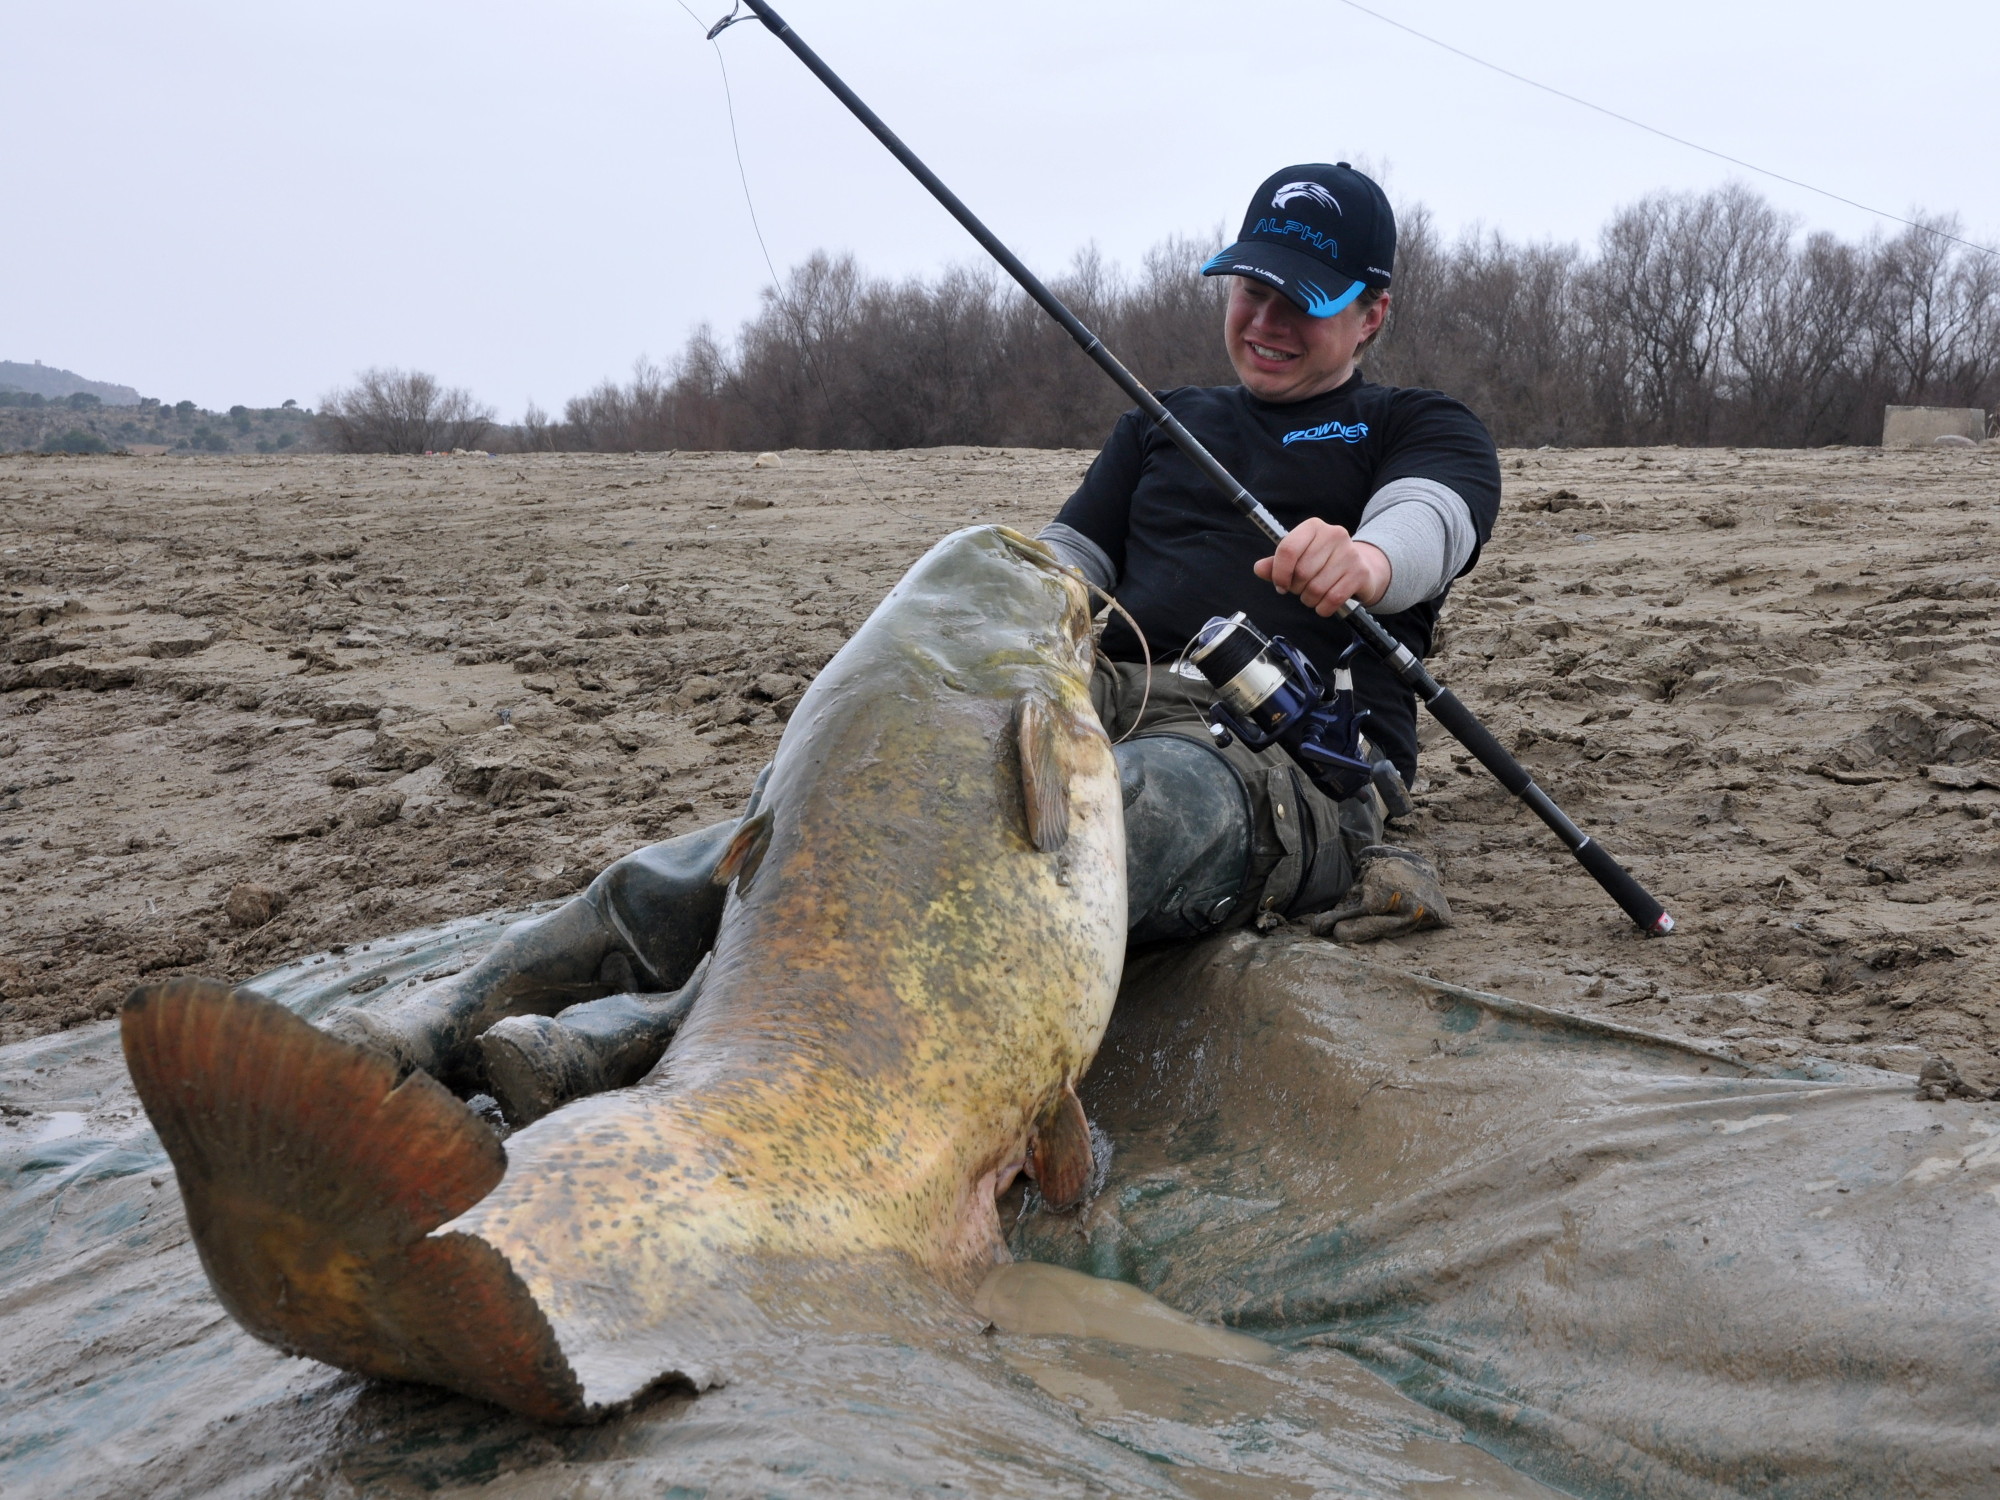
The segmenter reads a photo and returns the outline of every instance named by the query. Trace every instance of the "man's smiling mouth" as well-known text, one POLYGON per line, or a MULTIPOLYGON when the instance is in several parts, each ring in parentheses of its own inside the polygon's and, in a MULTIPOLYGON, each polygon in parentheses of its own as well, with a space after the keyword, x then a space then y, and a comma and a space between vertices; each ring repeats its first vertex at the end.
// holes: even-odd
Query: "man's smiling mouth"
POLYGON ((1289 361, 1300 357, 1295 353, 1277 350, 1253 341, 1246 340, 1251 351, 1259 358, 1272 361, 1289 361))

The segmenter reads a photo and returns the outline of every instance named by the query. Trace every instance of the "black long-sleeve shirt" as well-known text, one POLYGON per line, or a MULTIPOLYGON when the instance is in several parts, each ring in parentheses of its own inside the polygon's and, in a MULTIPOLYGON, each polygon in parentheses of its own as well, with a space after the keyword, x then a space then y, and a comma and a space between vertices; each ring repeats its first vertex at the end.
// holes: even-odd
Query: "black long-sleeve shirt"
MULTIPOLYGON (((1496 447, 1482 422, 1464 405, 1435 391, 1370 384, 1359 372, 1336 390, 1297 403, 1269 404, 1239 386, 1178 389, 1160 394, 1170 411, 1288 528, 1315 516, 1355 532, 1370 498, 1395 479, 1426 479, 1447 487, 1466 503, 1481 545, 1489 538, 1498 510, 1501 483, 1496 447)), ((1150 420, 1135 410, 1122 417, 1082 483, 1055 518, 1101 548, 1116 569, 1118 600, 1144 630, 1154 661, 1171 660, 1210 617, 1241 610, 1265 632, 1286 636, 1328 676, 1353 634, 1342 621, 1323 618, 1255 576, 1252 565, 1272 552, 1269 543, 1150 420)), ((1364 730, 1409 783, 1416 773, 1415 699, 1364 646, 1353 659, 1356 700, 1372 714, 1364 730)), ((1428 653, 1443 593, 1380 619, 1385 628, 1421 658, 1428 653)), ((1139 661, 1144 654, 1129 628, 1114 615, 1103 648, 1114 659, 1139 661)))

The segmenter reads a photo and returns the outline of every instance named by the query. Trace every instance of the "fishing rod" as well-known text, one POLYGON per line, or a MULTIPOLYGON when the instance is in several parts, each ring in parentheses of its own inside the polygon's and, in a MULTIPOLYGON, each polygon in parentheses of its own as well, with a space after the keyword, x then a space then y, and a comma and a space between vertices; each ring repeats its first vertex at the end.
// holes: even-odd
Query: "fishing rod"
MULTIPOLYGON (((743 5, 820 80, 1120 388, 1181 449, 1236 508, 1276 546, 1290 533, 1207 449, 1103 344, 799 36, 765 0, 741 0, 707 35, 711 41, 744 17, 737 13, 743 5)), ((1640 928, 1650 935, 1672 932, 1675 919, 1601 845, 1578 827, 1455 694, 1437 681, 1416 657, 1363 607, 1350 598, 1335 611, 1466 749, 1507 789, 1556 834, 1570 853, 1640 928)))

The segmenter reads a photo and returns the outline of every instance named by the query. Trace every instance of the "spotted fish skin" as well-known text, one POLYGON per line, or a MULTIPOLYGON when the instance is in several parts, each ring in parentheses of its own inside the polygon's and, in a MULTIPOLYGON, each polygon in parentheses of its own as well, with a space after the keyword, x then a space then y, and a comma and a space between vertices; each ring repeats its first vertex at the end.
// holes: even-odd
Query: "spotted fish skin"
POLYGON ((703 989, 670 1052, 643 1083, 561 1108, 504 1143, 440 1086, 247 990, 196 979, 142 987, 125 1004, 121 1039, 136 1088, 174 1164, 192 1235, 221 1301, 246 1329, 280 1348, 369 1375, 435 1383, 553 1423, 595 1420, 660 1383, 714 1384, 745 1345, 819 1328, 970 1316, 950 1299, 1004 1255, 993 1198, 1030 1161, 1052 1202, 1072 1202, 1088 1183, 1088 1130, 1073 1090, 1103 1035, 1122 967, 1126 904, 1122 811, 1116 764, 1088 699, 1088 593, 1037 542, 988 526, 953 534, 920 561, 815 681, 791 719, 752 819, 738 830, 725 868, 733 883, 703 989))
POLYGON ((730 898, 702 996, 663 1063, 639 1086, 577 1102, 507 1140, 507 1173, 491 1194, 435 1233, 472 1237, 499 1252, 545 1316, 594 1409, 617 1402, 671 1371, 702 1385, 725 1370, 729 1343, 759 1322, 795 1272, 886 1257, 963 1287, 1003 1255, 993 1198, 1026 1159, 1034 1123, 1089 1064, 1108 1020, 1122 966, 1126 904, 1121 796, 1112 751, 1089 703, 1089 596, 1034 543, 995 526, 954 533, 921 559, 810 687, 783 736, 760 811, 771 818, 752 881, 730 898), (1040 721, 1042 774, 1061 773, 1069 826, 1059 850, 1038 851, 1031 831, 1016 729, 1026 698, 1040 721))

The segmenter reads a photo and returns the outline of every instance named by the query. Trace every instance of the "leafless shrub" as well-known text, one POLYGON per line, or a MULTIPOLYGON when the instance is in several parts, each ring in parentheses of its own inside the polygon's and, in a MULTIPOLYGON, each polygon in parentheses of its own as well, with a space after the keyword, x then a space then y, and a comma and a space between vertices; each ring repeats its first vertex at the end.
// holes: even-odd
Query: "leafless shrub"
POLYGON ((1440 241, 1422 208, 1406 215, 1399 247, 1397 281, 1381 350, 1366 360, 1371 377, 1449 391, 1477 410, 1510 444, 1577 443, 1594 426, 1590 371, 1599 359, 1581 303, 1577 250, 1568 246, 1510 244, 1498 235, 1474 231, 1450 247, 1440 241))
MULTIPOLYGON (((1888 379, 1915 402, 1966 406, 1990 401, 1995 364, 2000 361, 2000 257, 1970 255, 1938 234, 1912 227, 1876 251, 1873 275, 1881 293, 1871 322, 1877 334, 1877 349, 1888 379)), ((1919 218, 1928 229, 1956 236, 1963 232, 1956 216, 1919 218)))
MULTIPOLYGON (((1876 442, 1883 404, 2000 405, 2000 261, 1921 229, 1853 245, 1823 233, 1799 239, 1793 221, 1744 186, 1702 194, 1654 194, 1618 212, 1594 251, 1473 231, 1447 244, 1421 205, 1403 207, 1396 284, 1385 335, 1363 358, 1371 378, 1450 391, 1474 407, 1504 445, 1675 444, 1803 445, 1876 442)), ((941 446, 945 444, 1095 447, 1127 403, 1036 306, 985 264, 903 282, 870 277, 851 257, 816 253, 764 293, 761 307, 727 350, 706 326, 664 367, 641 360, 629 384, 606 383, 567 404, 561 424, 536 413, 518 429, 523 445, 607 449, 941 446)), ((1128 274, 1088 247, 1052 286, 1140 377, 1159 388, 1233 380, 1219 333, 1226 283, 1195 274, 1222 235, 1165 240, 1128 274)), ((1927 228, 1958 235, 1956 219, 1931 218, 1927 228)))
POLYGON ((560 424, 552 420, 546 411, 530 399, 514 435, 518 446, 522 451, 531 452, 557 451, 568 446, 560 424))
POLYGON ((1747 188, 1735 184, 1705 195, 1654 195, 1617 213, 1590 258, 1573 247, 1524 244, 1478 233, 1442 247, 1422 210, 1405 211, 1390 336, 1368 367, 1373 378, 1444 389, 1468 401, 1505 445, 1662 443, 1791 446, 1875 443, 1885 404, 2000 405, 2000 260, 1930 232, 1961 233, 1956 219, 1929 218, 1893 239, 1847 244, 1824 232, 1797 239, 1792 222, 1747 188))
POLYGON ((464 389, 442 387, 434 375, 391 368, 372 368, 359 373, 353 385, 324 396, 316 419, 325 445, 342 452, 409 454, 477 447, 492 426, 495 413, 464 389))

